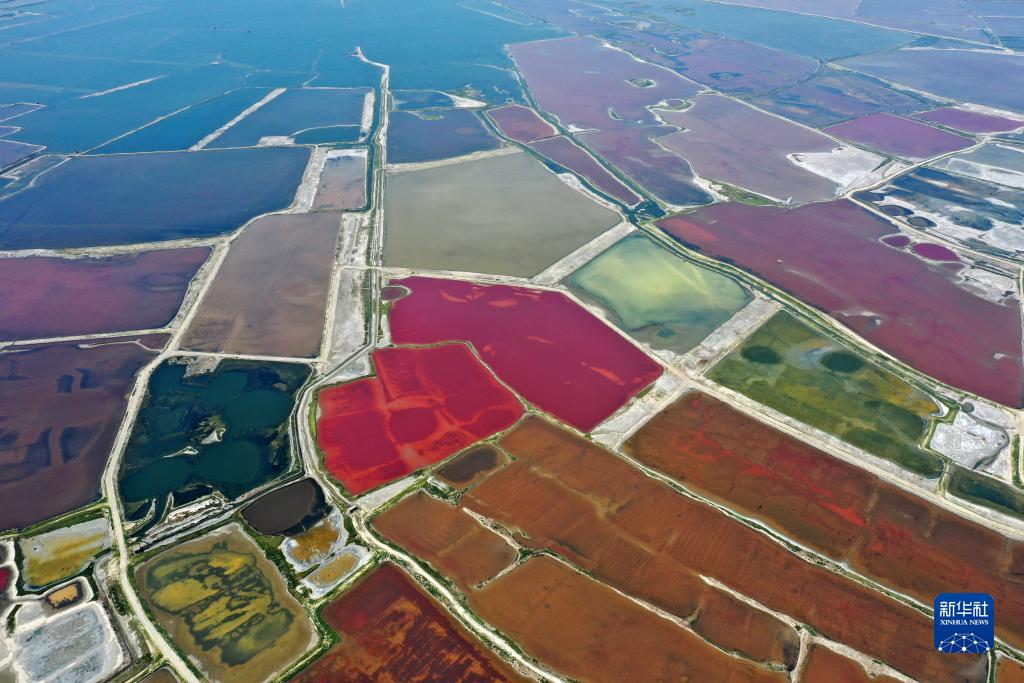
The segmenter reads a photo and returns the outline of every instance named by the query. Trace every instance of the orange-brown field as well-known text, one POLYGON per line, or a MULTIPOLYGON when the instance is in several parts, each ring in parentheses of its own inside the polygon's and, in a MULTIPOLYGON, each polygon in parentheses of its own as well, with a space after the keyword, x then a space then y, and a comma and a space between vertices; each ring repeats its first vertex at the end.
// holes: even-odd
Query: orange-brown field
MULTIPOLYGON (((538 539, 548 517, 560 520, 552 526, 560 530, 545 544, 577 561, 585 560, 611 577, 616 561, 627 567, 620 575, 628 576, 636 560, 621 561, 633 547, 643 547, 646 556, 662 556, 662 566, 680 566, 717 581, 773 610, 786 613, 828 637, 881 660, 912 677, 923 680, 985 680, 987 660, 976 656, 948 657, 932 651, 932 622, 926 615, 797 556, 764 535, 706 505, 680 495, 593 444, 537 418, 528 419, 502 439, 501 444, 517 461, 490 476, 462 499, 462 504, 538 539), (503 494, 503 490, 518 491, 518 495, 503 494)), ((668 579, 659 574, 635 583, 649 595, 668 579)))
POLYGON ((1015 660, 1010 659, 1007 657, 999 657, 996 670, 996 683, 1024 683, 1024 665, 1015 660))
POLYGON ((472 586, 492 577, 516 561, 517 551, 501 537, 483 527, 467 513, 429 496, 421 491, 409 496, 374 519, 374 526, 388 538, 412 553, 431 562, 435 568, 450 577, 461 586, 472 586))
POLYGON ((697 492, 753 518, 758 518, 798 541, 836 558, 845 556, 862 533, 877 478, 845 462, 830 457, 735 410, 728 405, 701 393, 687 394, 653 418, 627 442, 623 450, 638 461, 669 476, 697 492))
MULTIPOLYGON (((731 650, 738 650, 759 661, 770 661, 792 668, 799 650, 796 632, 769 614, 753 608, 710 586, 687 567, 644 541, 617 527, 610 517, 611 510, 602 506, 602 493, 592 497, 551 472, 534 467, 531 463, 520 461, 511 464, 475 487, 462 501, 463 505, 518 532, 517 539, 525 546, 553 551, 593 574, 598 579, 683 619, 698 615, 693 628, 719 646, 731 650)), ((532 422, 520 429, 528 431, 535 429, 532 422)), ((598 462, 585 466, 600 467, 598 462)))
POLYGON ((399 569, 391 564, 385 563, 324 609, 323 616, 328 625, 341 635, 341 641, 291 680, 303 683, 338 681, 392 681, 406 683, 441 681, 448 683, 484 683, 490 681, 517 681, 523 678, 474 639, 399 569))
POLYGON ((782 434, 703 394, 696 393, 685 396, 653 419, 626 443, 626 452, 638 461, 670 476, 691 489, 749 516, 763 521, 797 541, 847 563, 867 575, 929 604, 937 593, 953 591, 978 591, 991 593, 1001 607, 997 627, 1001 635, 1013 644, 1024 645, 1024 546, 882 481, 877 477, 782 434))
POLYGON ((578 680, 605 681, 784 681, 788 679, 783 672, 772 672, 719 651, 682 628, 644 608, 606 586, 549 557, 539 556, 531 559, 471 595, 471 605, 483 618, 516 640, 527 652, 554 668, 578 680))

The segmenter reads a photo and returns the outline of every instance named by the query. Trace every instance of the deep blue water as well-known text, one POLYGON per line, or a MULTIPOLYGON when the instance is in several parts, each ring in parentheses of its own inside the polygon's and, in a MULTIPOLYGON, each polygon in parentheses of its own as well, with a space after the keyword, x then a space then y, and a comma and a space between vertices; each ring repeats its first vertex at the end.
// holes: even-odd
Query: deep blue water
POLYGON ((254 88, 250 87, 235 90, 196 105, 103 146, 96 151, 100 153, 120 153, 185 150, 236 117, 240 113, 263 98, 270 92, 270 88, 254 88))
MULTIPOLYGON (((368 59, 391 64, 391 85, 396 88, 462 91, 492 101, 521 100, 522 93, 503 48, 505 43, 559 36, 558 30, 540 24, 522 25, 459 6, 458 0, 349 0, 344 7, 338 0, 302 0, 296 3, 273 0, 115 0, 100 5, 84 0, 51 0, 45 4, 46 14, 6 28, 0 35, 0 62, 3 66, 0 104, 23 101, 45 103, 47 108, 22 117, 23 130, 14 139, 45 145, 53 152, 87 151, 163 116, 242 87, 296 87, 303 85, 343 87, 378 86, 381 70, 352 56, 359 47, 368 59), (100 96, 90 95, 151 78, 158 80, 100 96)), ((222 125, 207 106, 210 115, 179 116, 161 126, 156 144, 188 137, 197 129, 222 125)))
POLYGON ((0 201, 0 249, 61 248, 125 244, 214 235, 234 230, 256 215, 284 208, 291 203, 310 155, 307 148, 250 148, 242 149, 124 155, 77 157, 38 176, 33 185, 0 201))

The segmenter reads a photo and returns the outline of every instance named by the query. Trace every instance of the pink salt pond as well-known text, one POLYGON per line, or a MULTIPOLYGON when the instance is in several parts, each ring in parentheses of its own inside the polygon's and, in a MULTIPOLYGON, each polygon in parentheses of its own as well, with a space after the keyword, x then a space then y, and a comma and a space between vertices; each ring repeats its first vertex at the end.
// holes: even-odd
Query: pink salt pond
POLYGON ((892 156, 908 159, 919 160, 963 149, 973 144, 971 139, 915 121, 885 113, 875 113, 829 127, 825 131, 836 136, 892 156))
POLYGON ((513 140, 523 143, 532 142, 555 135, 557 132, 553 126, 542 118, 533 109, 513 104, 490 110, 487 115, 503 134, 513 140))
POLYGON ((915 117, 967 132, 976 133, 991 133, 1012 131, 1024 126, 1024 121, 1012 119, 1000 116, 980 113, 951 107, 943 107, 917 114, 915 117))
POLYGON ((911 250, 916 254, 926 259, 934 261, 955 262, 960 260, 956 253, 944 246, 933 243, 923 242, 914 245, 911 250))
POLYGON ((895 248, 902 248, 908 246, 911 242, 910 238, 904 235, 892 235, 881 238, 882 243, 895 248))

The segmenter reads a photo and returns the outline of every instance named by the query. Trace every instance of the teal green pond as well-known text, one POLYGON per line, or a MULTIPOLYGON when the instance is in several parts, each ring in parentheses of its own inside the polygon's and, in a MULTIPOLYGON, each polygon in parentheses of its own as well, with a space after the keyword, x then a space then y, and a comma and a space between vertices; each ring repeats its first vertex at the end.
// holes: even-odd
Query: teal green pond
POLYGON ((216 490, 232 500, 286 473, 291 463, 287 428, 296 392, 310 375, 309 367, 299 364, 223 360, 213 371, 186 376, 188 364, 168 360, 154 371, 141 409, 126 450, 119 475, 119 486, 129 519, 140 518, 155 504, 157 520, 171 506, 216 490), (173 503, 167 499, 173 493, 173 503))

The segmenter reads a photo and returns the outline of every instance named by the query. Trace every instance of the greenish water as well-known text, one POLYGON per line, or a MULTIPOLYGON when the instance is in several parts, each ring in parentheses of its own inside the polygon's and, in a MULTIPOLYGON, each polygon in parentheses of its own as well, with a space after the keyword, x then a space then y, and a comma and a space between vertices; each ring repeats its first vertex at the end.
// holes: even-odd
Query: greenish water
POLYGON ((620 241, 572 274, 566 281, 572 290, 584 299, 593 301, 609 312, 615 323, 637 339, 655 348, 685 353, 752 300, 752 296, 735 281, 714 271, 689 262, 660 246, 644 235, 634 234, 620 241))
POLYGON ((563 183, 528 154, 515 153, 388 175, 385 184, 384 218, 385 228, 384 263, 390 266, 489 273, 527 277, 536 274, 618 223, 621 217, 563 183))
POLYGON ((212 372, 185 377, 186 365, 164 362, 152 375, 147 394, 127 447, 120 474, 120 489, 130 515, 155 498, 161 510, 168 493, 185 494, 196 487, 210 487, 230 498, 235 498, 285 472, 290 464, 287 424, 294 402, 294 394, 308 377, 309 369, 303 365, 225 360, 212 372))
POLYGON ((951 472, 948 484, 948 491, 954 495, 979 505, 994 509, 1005 514, 1024 520, 1024 493, 1005 483, 996 480, 982 474, 971 471, 955 465, 951 472))
POLYGON ((742 348, 741 356, 748 361, 755 363, 774 365, 779 364, 782 360, 781 356, 770 347, 762 346, 751 346, 742 348))
POLYGON ((945 462, 941 457, 919 445, 938 406, 932 398, 890 372, 810 328, 784 311, 773 317, 712 369, 709 375, 711 379, 804 423, 836 436, 874 455, 889 460, 910 471, 933 479, 941 474, 945 462))

